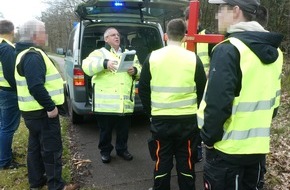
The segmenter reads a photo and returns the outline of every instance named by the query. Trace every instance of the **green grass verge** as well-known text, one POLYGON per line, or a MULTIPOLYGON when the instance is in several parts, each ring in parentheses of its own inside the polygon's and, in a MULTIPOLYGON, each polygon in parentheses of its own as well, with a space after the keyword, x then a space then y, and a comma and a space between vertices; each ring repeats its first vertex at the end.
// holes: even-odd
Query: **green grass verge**
MULTIPOLYGON (((27 169, 26 167, 21 167, 14 170, 4 170, 0 171, 0 190, 24 190, 29 189, 27 169)), ((13 145, 13 151, 16 161, 26 165, 27 146, 28 140, 28 131, 22 119, 20 125, 14 136, 13 145)), ((65 181, 70 182, 71 180, 71 171, 70 167, 71 161, 71 157, 69 147, 69 141, 68 132, 69 122, 67 118, 61 117, 60 120, 62 128, 63 148, 63 169, 62 176, 65 181)), ((47 189, 46 186, 43 190, 47 189)))

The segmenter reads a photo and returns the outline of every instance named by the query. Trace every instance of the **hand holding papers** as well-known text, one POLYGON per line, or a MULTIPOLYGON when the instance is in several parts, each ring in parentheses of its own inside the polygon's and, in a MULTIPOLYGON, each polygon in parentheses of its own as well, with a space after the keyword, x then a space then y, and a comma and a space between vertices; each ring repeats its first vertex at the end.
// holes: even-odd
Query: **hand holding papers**
POLYGON ((127 72, 128 69, 132 66, 133 66, 134 60, 135 54, 136 56, 136 52, 135 50, 131 50, 131 51, 124 52, 121 57, 120 62, 118 68, 116 72, 127 72))
POLYGON ((107 69, 112 72, 116 72, 116 71, 118 67, 118 61, 116 60, 108 60, 107 65, 107 69))

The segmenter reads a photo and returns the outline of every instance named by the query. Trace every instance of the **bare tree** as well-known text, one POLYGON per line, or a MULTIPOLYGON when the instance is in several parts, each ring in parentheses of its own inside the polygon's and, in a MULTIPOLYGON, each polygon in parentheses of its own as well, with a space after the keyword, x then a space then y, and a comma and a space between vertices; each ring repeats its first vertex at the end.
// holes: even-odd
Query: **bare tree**
POLYGON ((75 7, 82 1, 79 0, 44 0, 46 1, 42 1, 48 5, 47 11, 43 12, 42 11, 41 19, 46 25, 46 29, 48 36, 48 43, 49 45, 48 50, 52 52, 53 52, 58 48, 65 48, 69 34, 73 27, 73 23, 77 21, 77 19, 74 12, 75 7))

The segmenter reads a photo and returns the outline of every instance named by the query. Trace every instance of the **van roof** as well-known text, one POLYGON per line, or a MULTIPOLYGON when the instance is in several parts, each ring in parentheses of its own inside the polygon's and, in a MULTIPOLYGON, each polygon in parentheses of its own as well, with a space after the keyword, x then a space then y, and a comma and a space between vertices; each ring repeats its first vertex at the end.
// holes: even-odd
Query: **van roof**
POLYGON ((79 18, 83 20, 101 20, 107 18, 117 17, 129 19, 138 19, 142 21, 140 22, 147 21, 164 22, 173 18, 183 17, 183 12, 188 5, 189 7, 189 0, 114 0, 89 0, 88 2, 82 3, 77 6, 75 11, 79 18))

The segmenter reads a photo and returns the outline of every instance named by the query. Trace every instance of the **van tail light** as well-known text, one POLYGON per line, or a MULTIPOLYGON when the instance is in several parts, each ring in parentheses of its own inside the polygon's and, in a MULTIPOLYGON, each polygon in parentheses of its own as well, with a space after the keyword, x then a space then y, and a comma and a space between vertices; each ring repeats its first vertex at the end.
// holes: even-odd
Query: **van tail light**
POLYGON ((84 71, 83 73, 82 69, 78 68, 74 68, 74 73, 73 80, 74 86, 84 86, 85 84, 84 75, 84 71))
POLYGON ((138 88, 139 82, 140 81, 136 81, 135 86, 135 94, 138 94, 139 92, 138 88))

